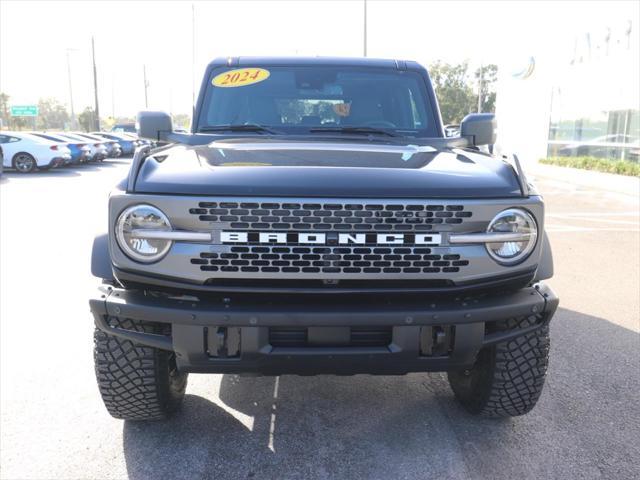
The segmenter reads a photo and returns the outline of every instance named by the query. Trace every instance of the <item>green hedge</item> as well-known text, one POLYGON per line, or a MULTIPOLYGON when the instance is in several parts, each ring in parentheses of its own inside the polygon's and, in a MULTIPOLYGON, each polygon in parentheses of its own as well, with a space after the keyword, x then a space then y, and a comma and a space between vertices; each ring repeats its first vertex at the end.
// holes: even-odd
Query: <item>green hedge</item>
POLYGON ((576 168, 632 176, 640 176, 640 163, 623 160, 619 160, 599 158, 595 157, 582 156, 580 157, 550 157, 540 159, 540 163, 559 166, 576 168))

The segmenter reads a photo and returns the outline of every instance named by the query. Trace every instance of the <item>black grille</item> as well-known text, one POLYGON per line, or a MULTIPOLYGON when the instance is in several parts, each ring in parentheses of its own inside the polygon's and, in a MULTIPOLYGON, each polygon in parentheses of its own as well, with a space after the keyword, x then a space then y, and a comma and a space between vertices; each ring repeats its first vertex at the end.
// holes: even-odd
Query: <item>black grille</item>
POLYGON ((402 204, 336 203, 272 203, 200 202, 197 208, 189 208, 189 213, 196 216, 203 222, 224 222, 236 230, 277 230, 316 231, 320 230, 357 231, 431 231, 434 225, 451 224, 460 224, 473 215, 462 205, 457 204, 447 205, 433 205, 420 203, 402 204))
POLYGON ((278 273, 324 273, 351 274, 366 273, 370 274, 425 273, 453 273, 468 265, 470 261, 460 258, 459 254, 434 254, 430 248, 409 246, 393 247, 344 246, 336 247, 261 246, 229 246, 229 252, 221 253, 202 252, 199 257, 190 259, 192 264, 199 266, 200 270, 213 272, 278 273))
MULTIPOLYGON (((287 347, 294 348, 317 347, 337 346, 329 337, 325 343, 309 343, 308 327, 269 327, 269 342, 272 347, 287 347)), ((392 327, 368 327, 350 327, 349 338, 347 343, 342 342, 338 346, 350 347, 373 347, 388 346, 392 340, 392 327)))
POLYGON ((269 343, 274 347, 295 347, 306 346, 307 342, 307 329, 300 327, 271 327, 269 330, 269 343))

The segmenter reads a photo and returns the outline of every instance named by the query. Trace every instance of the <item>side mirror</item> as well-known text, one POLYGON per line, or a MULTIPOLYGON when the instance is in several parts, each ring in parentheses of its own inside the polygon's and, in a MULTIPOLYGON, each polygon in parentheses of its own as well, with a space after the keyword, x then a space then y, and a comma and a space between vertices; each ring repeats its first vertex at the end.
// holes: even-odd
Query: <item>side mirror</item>
POLYGON ((469 139, 473 146, 490 145, 496 144, 497 123, 495 118, 495 114, 489 113, 468 114, 462 121, 460 127, 460 135, 469 139))
POLYGON ((168 137, 173 131, 172 120, 170 115, 164 112, 158 111, 142 111, 138 113, 136 125, 137 133, 139 137, 155 141, 166 141, 168 137))

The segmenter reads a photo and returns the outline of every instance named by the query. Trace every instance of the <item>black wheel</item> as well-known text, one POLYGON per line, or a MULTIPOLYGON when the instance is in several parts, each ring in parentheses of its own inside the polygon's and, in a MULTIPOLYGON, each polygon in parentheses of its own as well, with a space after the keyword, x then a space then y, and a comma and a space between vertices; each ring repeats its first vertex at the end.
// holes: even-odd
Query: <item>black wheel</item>
MULTIPOLYGON (((186 389, 188 374, 177 371, 174 353, 140 345, 133 342, 109 335, 100 330, 96 329, 94 333, 94 355, 95 369, 99 390, 106 408, 113 417, 126 420, 162 420, 167 418, 180 407, 186 389)), ((164 333, 159 325, 110 318, 110 325, 125 329, 153 333, 164 333)))
MULTIPOLYGON (((449 382, 456 397, 470 413, 491 417, 506 417, 526 414, 535 406, 542 392, 548 364, 550 341, 548 324, 530 333, 485 349, 481 350, 472 369, 459 372, 449 372, 448 376, 449 382)), ((536 316, 498 322, 493 331, 502 331, 534 325, 538 320, 536 316)))
POLYGON ((30 173, 36 170, 37 164, 35 158, 31 155, 25 152, 20 152, 14 155, 12 163, 15 170, 21 173, 30 173))

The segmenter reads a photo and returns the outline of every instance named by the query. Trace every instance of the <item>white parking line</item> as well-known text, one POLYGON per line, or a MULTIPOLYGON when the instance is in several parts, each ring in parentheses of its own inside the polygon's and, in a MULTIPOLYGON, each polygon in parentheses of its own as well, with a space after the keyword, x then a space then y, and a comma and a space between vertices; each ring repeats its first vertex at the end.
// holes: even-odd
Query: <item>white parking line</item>
POLYGON ((270 419, 268 449, 275 453, 274 441, 275 435, 276 413, 278 396, 279 382, 280 377, 278 376, 275 380, 273 398, 272 411, 270 419))

